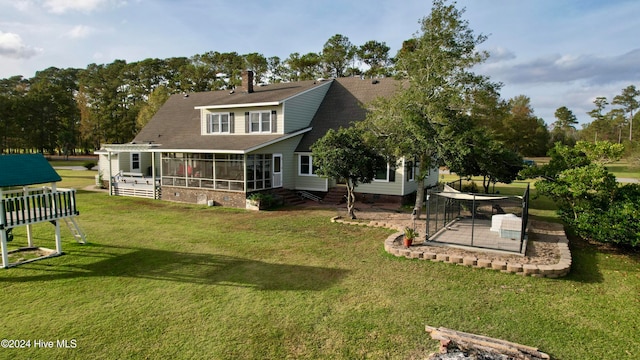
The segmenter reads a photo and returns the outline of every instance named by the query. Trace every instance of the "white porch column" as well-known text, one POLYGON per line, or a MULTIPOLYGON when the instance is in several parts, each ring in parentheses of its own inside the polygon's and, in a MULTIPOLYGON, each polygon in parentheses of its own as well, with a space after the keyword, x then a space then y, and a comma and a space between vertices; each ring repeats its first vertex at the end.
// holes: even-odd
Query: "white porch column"
POLYGON ((155 163, 156 154, 155 152, 151 152, 152 159, 151 164, 151 172, 153 188, 153 198, 156 199, 157 199, 157 193, 156 182, 155 163))
POLYGON ((109 186, 108 184, 109 195, 112 195, 112 184, 113 180, 112 176, 113 176, 112 172, 111 155, 111 151, 108 150, 107 153, 108 164, 109 176, 108 175, 109 186))

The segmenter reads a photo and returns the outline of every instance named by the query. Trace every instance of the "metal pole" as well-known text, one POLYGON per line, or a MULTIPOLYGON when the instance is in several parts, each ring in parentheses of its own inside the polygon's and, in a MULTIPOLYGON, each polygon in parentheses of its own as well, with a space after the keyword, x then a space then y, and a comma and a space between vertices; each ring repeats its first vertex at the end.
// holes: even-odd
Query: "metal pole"
POLYGON ((430 196, 428 193, 426 196, 426 207, 427 205, 426 214, 426 228, 425 232, 426 236, 426 241, 430 240, 429 239, 429 235, 430 219, 430 201, 429 203, 430 196))
POLYGON ((435 224, 437 230, 438 218, 439 210, 438 212, 439 206, 439 196, 437 196, 436 199, 436 207, 435 224))
POLYGON ((474 236, 475 218, 475 199, 476 195, 474 194, 473 193, 472 208, 472 220, 471 239, 471 246, 475 245, 474 244, 474 236))

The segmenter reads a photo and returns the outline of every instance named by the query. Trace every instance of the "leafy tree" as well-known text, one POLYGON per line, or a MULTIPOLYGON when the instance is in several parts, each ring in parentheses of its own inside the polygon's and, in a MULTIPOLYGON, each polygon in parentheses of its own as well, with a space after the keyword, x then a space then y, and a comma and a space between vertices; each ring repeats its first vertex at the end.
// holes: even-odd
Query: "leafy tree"
POLYGON ((66 155, 75 149, 78 131, 79 117, 74 95, 77 90, 77 69, 60 69, 53 67, 37 72, 34 78, 30 79, 30 87, 25 99, 28 104, 26 111, 29 120, 22 125, 29 137, 30 145, 42 152, 54 153, 56 149, 61 149, 66 155))
POLYGON ((571 110, 569 110, 565 105, 555 110, 554 116, 556 117, 556 121, 552 124, 553 128, 551 132, 551 143, 560 142, 567 145, 571 145, 575 144, 576 138, 576 130, 575 126, 578 122, 576 117, 571 110))
POLYGON ((92 131, 96 131, 100 142, 123 143, 130 141, 136 134, 136 119, 142 101, 133 94, 131 84, 123 80, 129 73, 129 69, 125 60, 116 60, 112 63, 105 65, 92 64, 79 74, 82 99, 86 103, 78 106, 84 107, 82 121, 86 124, 82 128, 91 132, 85 134, 92 136, 92 131))
POLYGON ((614 97, 612 104, 617 105, 621 105, 623 110, 627 113, 629 113, 629 141, 632 141, 633 127, 633 123, 634 111, 640 108, 640 104, 637 99, 638 96, 640 96, 640 90, 637 90, 634 85, 631 85, 622 90, 622 94, 614 97))
POLYGON ((593 101, 595 108, 587 113, 593 120, 592 122, 586 125, 580 133, 580 140, 593 141, 604 140, 613 141, 617 138, 614 123, 608 113, 605 113, 606 106, 609 105, 608 100, 604 97, 598 97, 593 101))
POLYGON ((561 218, 582 237, 602 242, 609 242, 636 246, 640 245, 640 226, 637 220, 640 210, 640 187, 636 184, 619 187, 614 175, 608 172, 603 163, 614 161, 622 152, 619 144, 600 142, 594 144, 579 141, 573 149, 557 143, 551 154, 550 164, 543 167, 546 178, 535 183, 538 193, 551 197, 557 204, 561 218), (591 162, 593 158, 598 162, 591 162))
POLYGON ((330 76, 337 77, 343 77, 346 69, 348 65, 352 60, 355 52, 355 48, 346 36, 340 34, 336 34, 329 39, 324 45, 321 56, 325 66, 330 76))
POLYGON ((543 120, 535 116, 530 103, 530 98, 524 95, 520 95, 509 100, 510 112, 510 116, 506 118, 503 124, 503 131, 499 137, 509 147, 523 156, 543 156, 548 151, 549 133, 543 120))
POLYGON ((447 154, 445 163, 449 166, 450 170, 462 177, 483 176, 483 188, 485 193, 489 193, 489 186, 498 182, 506 183, 510 183, 516 179, 523 166, 522 157, 508 148, 501 142, 490 137, 484 129, 476 127, 468 131, 462 136, 458 138, 465 143, 458 146, 459 149, 465 149, 464 154, 447 154))
POLYGON ((256 53, 251 53, 243 55, 246 64, 246 68, 251 69, 254 73, 254 81, 257 85, 262 82, 266 72, 268 68, 268 63, 266 58, 262 54, 256 53))
POLYGON ((163 86, 157 86, 149 96, 147 103, 143 105, 137 117, 136 122, 137 129, 138 131, 144 127, 160 108, 166 101, 170 95, 167 87, 163 86))
POLYGON ((600 141, 593 143, 584 141, 580 141, 575 144, 574 150, 585 154, 586 158, 590 161, 598 164, 605 165, 620 160, 624 152, 624 146, 621 144, 617 144, 606 141, 600 141))
POLYGON ((494 138, 499 139, 504 137, 501 135, 505 133, 504 127, 510 114, 510 108, 509 103, 500 97, 498 86, 489 86, 491 87, 477 89, 472 95, 470 99, 471 106, 469 112, 473 120, 475 125, 485 128, 494 138))
POLYGON ((310 80, 320 77, 320 66, 322 62, 321 56, 316 53, 308 53, 302 56, 298 53, 293 53, 284 61, 288 67, 289 73, 286 79, 291 81, 310 80))
POLYGON ((361 183, 370 183, 375 177, 376 171, 386 167, 386 161, 377 149, 365 142, 362 131, 356 127, 351 127, 346 129, 342 128, 336 131, 331 129, 312 146, 313 163, 317 168, 316 173, 321 176, 339 179, 345 179, 347 183, 347 208, 349 217, 355 220, 355 188, 361 183))
POLYGON ((458 140, 458 130, 468 127, 469 119, 466 114, 469 107, 468 100, 476 89, 487 87, 488 79, 471 72, 472 67, 484 61, 487 56, 486 52, 478 52, 475 48, 487 38, 483 35, 475 36, 469 26, 467 21, 462 19, 463 10, 458 10, 454 5, 448 4, 443 0, 434 0, 430 15, 422 19, 420 32, 412 39, 404 43, 396 58, 396 69, 399 76, 406 80, 406 86, 391 99, 376 102, 368 117, 368 128, 385 142, 383 149, 397 157, 415 158, 419 163, 419 172, 417 176, 418 189, 415 207, 419 212, 422 208, 425 179, 435 160, 446 154, 459 154, 467 150, 459 145, 465 143, 458 140))
POLYGON ((15 150, 24 145, 24 129, 22 125, 23 112, 24 98, 27 92, 29 81, 21 76, 14 76, 10 78, 0 80, 0 128, 1 132, 0 139, 0 153, 16 151, 15 150))
POLYGON ((390 62, 389 55, 390 48, 387 46, 385 42, 380 42, 371 40, 356 49, 356 54, 360 60, 370 68, 366 70, 365 75, 371 76, 384 75, 388 75, 390 62))
POLYGON ((274 56, 267 59, 267 71, 269 75, 268 79, 270 83, 278 83, 282 81, 285 77, 286 72, 286 68, 279 57, 274 56))

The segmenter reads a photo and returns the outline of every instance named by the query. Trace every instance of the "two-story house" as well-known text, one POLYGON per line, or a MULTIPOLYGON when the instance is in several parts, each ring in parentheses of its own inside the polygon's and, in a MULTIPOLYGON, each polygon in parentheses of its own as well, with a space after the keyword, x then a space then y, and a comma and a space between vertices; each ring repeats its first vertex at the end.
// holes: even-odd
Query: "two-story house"
MULTIPOLYGON (((314 192, 321 195, 337 185, 338 180, 316 176, 310 146, 331 128, 348 127, 352 122, 365 119, 367 103, 380 96, 389 96, 397 90, 398 82, 390 78, 380 79, 342 78, 330 80, 304 81, 254 86, 252 72, 243 73, 242 87, 232 91, 228 90, 172 95, 130 144, 103 144, 98 152, 101 178, 106 182, 112 195, 147 196, 166 200, 237 207, 244 207, 246 198, 251 192, 279 189, 314 192)), ((373 183, 359 185, 356 192, 400 200, 416 191, 415 166, 409 162, 402 161, 381 172, 373 183)), ((437 182, 437 168, 427 181, 431 186, 437 182)))

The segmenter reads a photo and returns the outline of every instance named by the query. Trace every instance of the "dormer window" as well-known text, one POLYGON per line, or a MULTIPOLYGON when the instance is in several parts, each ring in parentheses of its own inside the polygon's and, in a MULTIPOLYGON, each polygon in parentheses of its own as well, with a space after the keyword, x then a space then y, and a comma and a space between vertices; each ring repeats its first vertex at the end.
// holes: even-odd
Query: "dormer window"
POLYGON ((271 132, 271 112, 250 112, 250 132, 271 132))
POLYGON ((246 112, 245 115, 246 125, 246 129, 247 133, 273 133, 277 132, 276 125, 277 118, 276 111, 256 111, 254 112, 246 112))
POLYGON ((211 134, 232 133, 232 128, 233 116, 229 113, 210 113, 206 115, 205 134, 211 134))

